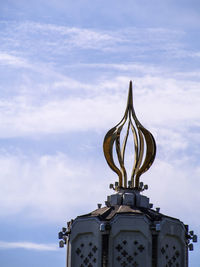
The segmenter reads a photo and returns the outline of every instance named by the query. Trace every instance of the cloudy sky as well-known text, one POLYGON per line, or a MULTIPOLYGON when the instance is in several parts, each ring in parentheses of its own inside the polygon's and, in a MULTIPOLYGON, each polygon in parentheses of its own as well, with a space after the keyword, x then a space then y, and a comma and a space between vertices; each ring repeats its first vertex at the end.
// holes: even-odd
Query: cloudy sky
MULTIPOLYGON (((64 267, 66 251, 58 248, 57 233, 70 219, 95 209, 97 203, 103 203, 110 192, 108 185, 116 180, 116 176, 108 167, 103 156, 102 144, 105 133, 120 120, 125 109, 129 80, 133 80, 135 109, 140 122, 154 134, 157 144, 157 156, 153 166, 141 179, 150 186, 147 194, 156 207, 161 207, 161 212, 176 217, 190 225, 190 229, 200 235, 199 221, 200 215, 199 203, 200 199, 200 52, 200 0, 165 1, 147 0, 106 1, 102 0, 36 0, 32 1, 20 0, 1 0, 0 7, 0 191, 0 266, 5 267, 45 267, 64 267)), ((194 252, 190 252, 190 267, 199 267, 200 257, 200 245, 196 244, 194 252)))

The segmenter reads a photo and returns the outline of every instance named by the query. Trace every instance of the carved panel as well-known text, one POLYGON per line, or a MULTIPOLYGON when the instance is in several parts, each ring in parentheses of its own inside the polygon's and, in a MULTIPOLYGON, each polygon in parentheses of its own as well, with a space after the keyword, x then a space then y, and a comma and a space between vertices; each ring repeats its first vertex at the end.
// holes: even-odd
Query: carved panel
POLYGON ((120 232, 116 237, 114 241, 113 262, 114 260, 113 266, 118 267, 141 267, 148 266, 147 262, 148 244, 147 240, 146 239, 141 233, 137 232, 120 232))
POLYGON ((161 262, 162 266, 169 267, 180 267, 184 266, 183 263, 183 259, 184 247, 181 246, 181 244, 177 238, 172 236, 165 236, 165 237, 162 242, 160 249, 160 250, 158 253, 161 260, 161 262))
POLYGON ((72 260, 72 266, 81 267, 97 267, 97 263, 98 261, 97 257, 98 253, 97 252, 98 250, 96 242, 95 242, 93 234, 81 234, 75 239, 73 243, 72 260))

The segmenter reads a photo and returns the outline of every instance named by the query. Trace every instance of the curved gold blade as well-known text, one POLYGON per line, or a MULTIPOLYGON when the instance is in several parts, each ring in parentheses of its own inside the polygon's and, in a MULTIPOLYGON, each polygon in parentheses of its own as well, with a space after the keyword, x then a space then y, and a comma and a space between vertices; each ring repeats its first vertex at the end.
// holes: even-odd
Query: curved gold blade
POLYGON ((117 130, 116 144, 116 151, 118 158, 119 163, 121 168, 121 171, 123 175, 124 180, 123 183, 123 187, 126 188, 127 188, 127 175, 126 170, 124 164, 123 151, 121 151, 120 140, 120 135, 123 125, 122 123, 122 127, 121 125, 117 130))
POLYGON ((114 162, 113 157, 113 145, 117 136, 115 132, 116 131, 116 127, 114 127, 107 133, 104 139, 103 146, 104 154, 107 162, 111 169, 115 172, 116 172, 119 178, 119 187, 122 187, 122 175, 121 171, 117 167, 114 162))
POLYGON ((155 158, 156 152, 156 146, 155 141, 153 136, 149 131, 142 127, 140 129, 144 136, 144 137, 146 144, 146 155, 143 164, 139 169, 136 174, 135 181, 135 187, 138 188, 139 188, 139 180, 140 176, 150 168, 155 158))
POLYGON ((138 163, 138 153, 139 155, 138 148, 139 150, 138 145, 138 139, 137 135, 136 130, 132 122, 131 118, 129 119, 131 126, 132 131, 134 138, 134 143, 135 153, 135 157, 132 169, 131 178, 131 186, 134 187, 134 180, 135 170, 137 169, 138 163))

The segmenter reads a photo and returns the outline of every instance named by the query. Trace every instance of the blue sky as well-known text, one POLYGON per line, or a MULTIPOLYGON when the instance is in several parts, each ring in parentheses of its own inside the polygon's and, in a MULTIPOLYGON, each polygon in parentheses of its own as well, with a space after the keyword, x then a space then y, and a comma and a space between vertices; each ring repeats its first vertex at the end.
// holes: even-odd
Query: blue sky
MULTIPOLYGON (((116 179, 115 174, 111 172, 103 157, 102 144, 105 133, 121 119, 125 107, 129 80, 133 79, 135 109, 140 122, 154 134, 157 144, 157 156, 153 166, 142 178, 144 182, 149 184, 150 189, 146 192, 155 206, 161 207, 161 212, 181 219, 200 235, 199 223, 200 151, 200 36, 200 1, 158 1, 154 0, 126 1, 96 1, 42 0, 26 1, 2 0, 0 4, 0 190, 0 265, 4 267, 17 266, 42 267, 65 266, 65 249, 58 249, 57 233, 70 219, 95 209, 97 203, 103 203, 110 191, 107 186, 116 179)), ((199 267, 200 257, 200 247, 198 243, 190 254, 190 267, 199 267)))

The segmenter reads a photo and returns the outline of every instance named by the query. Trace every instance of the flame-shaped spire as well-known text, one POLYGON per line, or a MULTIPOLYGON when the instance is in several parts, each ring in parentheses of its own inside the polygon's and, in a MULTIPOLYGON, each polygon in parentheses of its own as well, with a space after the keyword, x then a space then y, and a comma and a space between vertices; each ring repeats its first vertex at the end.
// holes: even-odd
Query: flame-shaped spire
POLYGON ((142 125, 137 118, 133 107, 132 86, 132 81, 130 81, 128 97, 126 110, 124 115, 121 121, 114 127, 108 131, 104 139, 103 146, 104 154, 107 162, 111 169, 116 172, 119 178, 118 189, 123 188, 127 188, 127 172, 124 164, 125 152, 130 129, 130 127, 134 138, 134 143, 135 157, 129 184, 129 187, 133 189, 139 190, 139 184, 140 176, 149 169, 153 162, 155 158, 156 152, 156 144, 153 135, 146 129, 142 125), (120 140, 120 135, 123 127, 128 119, 128 125, 122 146, 121 147, 120 140), (115 163, 113 157, 113 150, 114 144, 116 148, 116 152, 120 167, 120 170, 115 163))

